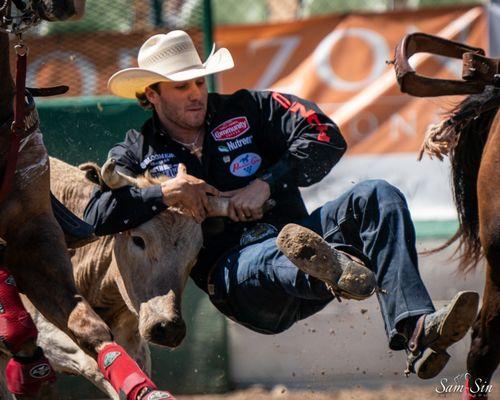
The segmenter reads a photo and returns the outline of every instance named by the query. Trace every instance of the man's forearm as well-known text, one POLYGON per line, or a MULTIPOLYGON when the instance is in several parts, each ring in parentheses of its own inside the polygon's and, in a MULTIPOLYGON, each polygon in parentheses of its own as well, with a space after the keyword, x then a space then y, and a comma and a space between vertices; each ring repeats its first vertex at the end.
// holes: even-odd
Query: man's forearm
POLYGON ((97 235, 105 235, 118 233, 135 227, 147 221, 166 208, 163 202, 163 198, 160 185, 155 185, 150 187, 141 189, 130 186, 127 186, 116 190, 104 191, 96 191, 87 206, 84 212, 84 220, 93 226, 97 235))

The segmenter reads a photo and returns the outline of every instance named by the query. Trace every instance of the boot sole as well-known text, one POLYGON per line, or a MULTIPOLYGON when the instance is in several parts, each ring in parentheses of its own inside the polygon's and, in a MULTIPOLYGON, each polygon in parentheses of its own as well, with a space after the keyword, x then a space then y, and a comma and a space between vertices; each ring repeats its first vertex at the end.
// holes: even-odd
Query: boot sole
POLYGON ((450 358, 450 355, 444 351, 445 352, 436 352, 429 348, 424 351, 421 359, 415 363, 415 368, 417 375, 420 379, 431 379, 435 377, 443 370, 447 363, 450 358))
POLYGON ((470 328, 476 317, 479 301, 479 297, 478 293, 470 291, 458 292, 450 304, 448 313, 441 323, 438 329, 439 335, 439 339, 429 345, 429 348, 425 350, 423 356, 416 364, 416 372, 420 379, 429 379, 433 378, 439 374, 445 366, 450 357, 445 351, 448 347, 462 339, 466 334, 470 328))
POLYGON ((292 263, 302 271, 337 288, 346 293, 348 298, 359 300, 367 299, 375 292, 376 284, 373 272, 361 264, 355 261, 343 252, 333 249, 329 245, 322 237, 307 228, 294 224, 288 224, 280 232, 276 241, 278 247, 292 263))

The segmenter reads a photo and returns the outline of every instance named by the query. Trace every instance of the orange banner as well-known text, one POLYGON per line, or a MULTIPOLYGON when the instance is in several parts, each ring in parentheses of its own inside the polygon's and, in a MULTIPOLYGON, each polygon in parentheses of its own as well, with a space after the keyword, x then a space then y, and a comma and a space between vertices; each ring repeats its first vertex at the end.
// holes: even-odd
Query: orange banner
MULTIPOLYGON (((269 88, 295 94, 314 101, 338 123, 349 144, 350 154, 365 153, 416 152, 422 141, 422 136, 428 124, 438 119, 457 99, 417 99, 400 93, 395 78, 393 67, 386 65, 386 61, 391 60, 396 43, 407 33, 420 31, 468 43, 478 47, 487 48, 486 13, 482 7, 456 7, 376 14, 354 14, 342 16, 337 15, 293 23, 253 27, 239 27, 219 29, 217 33, 217 43, 229 48, 235 58, 236 68, 223 74, 219 81, 224 92, 230 92, 242 87, 269 88)), ((417 72, 430 76, 458 79, 461 75, 460 62, 436 57, 416 57, 417 72)))
MULTIPOLYGON (((216 30, 216 44, 230 48, 237 67, 217 76, 220 91, 228 93, 240 88, 273 89, 295 94, 314 101, 339 124, 349 144, 350 154, 415 152, 419 148, 425 128, 444 111, 440 106, 451 106, 457 99, 416 99, 399 93, 392 66, 386 65, 386 61, 392 59, 394 46, 407 32, 420 31, 466 42, 477 47, 487 48, 486 17, 483 7, 467 7, 439 8, 413 11, 325 16, 297 22, 264 25, 221 27, 216 30)), ((70 95, 91 95, 106 94, 106 82, 110 75, 119 69, 134 66, 138 48, 152 32, 127 34, 98 32, 93 34, 69 35, 30 39, 30 57, 28 84, 34 86, 69 84, 72 88, 70 95)), ((419 56, 414 59, 418 71, 427 75, 458 78, 461 74, 460 63, 442 58, 419 56)))

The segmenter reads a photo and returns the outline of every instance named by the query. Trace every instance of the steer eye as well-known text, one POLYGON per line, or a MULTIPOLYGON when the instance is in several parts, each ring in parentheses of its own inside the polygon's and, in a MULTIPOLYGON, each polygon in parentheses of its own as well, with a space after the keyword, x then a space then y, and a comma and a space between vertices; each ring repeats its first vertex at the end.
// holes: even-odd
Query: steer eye
POLYGON ((139 247, 143 250, 145 249, 145 242, 143 238, 139 236, 132 236, 132 240, 135 245, 139 247))

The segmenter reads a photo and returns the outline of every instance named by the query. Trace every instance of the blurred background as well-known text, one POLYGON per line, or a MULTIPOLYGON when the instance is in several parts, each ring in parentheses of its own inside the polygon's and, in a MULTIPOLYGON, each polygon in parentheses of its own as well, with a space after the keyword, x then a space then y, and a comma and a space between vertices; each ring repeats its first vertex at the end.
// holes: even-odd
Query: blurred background
MULTIPOLYGON (((72 87, 67 95, 38 101, 43 132, 49 153, 75 165, 88 160, 103 163, 111 145, 121 140, 128 129, 139 128, 148 116, 135 102, 109 96, 106 87, 107 79, 119 69, 135 66, 139 46, 152 34, 178 29, 188 30, 205 59, 214 45, 229 48, 237 67, 210 80, 211 89, 228 94, 240 88, 280 90, 315 101, 340 127, 349 145, 349 152, 322 182, 302 191, 310 210, 337 196, 353 184, 367 178, 383 178, 400 188, 407 197, 416 226, 419 251, 436 247, 452 235, 457 227, 456 214, 451 195, 448 163, 427 159, 417 162, 416 157, 426 128, 441 118, 460 98, 417 99, 399 93, 392 67, 385 62, 392 59, 394 46, 408 32, 422 31, 484 48, 491 55, 500 56, 500 6, 497 1, 483 3, 452 0, 350 0, 87 0, 86 15, 80 22, 44 23, 28 33, 29 55, 28 86, 40 87, 66 84, 72 87)), ((184 300, 184 311, 188 324, 187 340, 175 352, 152 347, 154 380, 175 393, 219 393, 238 387, 260 384, 271 387, 277 384, 300 388, 335 389, 357 385, 436 385, 442 377, 453 377, 464 372, 468 341, 458 343, 453 350, 453 359, 438 380, 425 383, 403 377, 404 356, 387 350, 383 326, 376 301, 334 303, 309 320, 299 322, 292 330, 277 336, 257 335, 227 320, 218 313, 203 294, 191 284, 184 300)), ((483 274, 481 269, 466 277, 458 276, 451 249, 437 255, 421 257, 422 275, 437 306, 444 304, 459 289, 482 290, 483 274)), ((417 71, 430 76, 460 79, 461 61, 427 56, 411 60, 417 71)), ((64 398, 98 398, 99 394, 92 386, 78 378, 61 377, 59 387, 64 398)))

